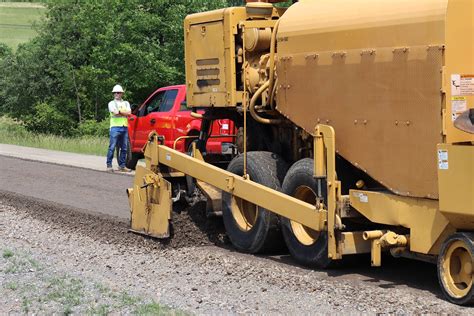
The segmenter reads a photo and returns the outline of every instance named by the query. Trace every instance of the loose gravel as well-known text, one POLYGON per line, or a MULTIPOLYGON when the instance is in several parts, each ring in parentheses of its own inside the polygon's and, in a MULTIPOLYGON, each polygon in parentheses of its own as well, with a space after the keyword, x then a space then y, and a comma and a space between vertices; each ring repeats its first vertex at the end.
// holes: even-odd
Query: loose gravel
POLYGON ((389 261, 387 270, 374 271, 356 264, 356 268, 342 268, 328 272, 305 269, 297 266, 286 256, 270 256, 258 257, 234 252, 228 243, 219 220, 204 220, 205 205, 201 202, 174 217, 174 238, 166 243, 129 233, 127 221, 111 217, 86 214, 76 209, 7 192, 0 191, 0 291, 0 313, 41 313, 106 314, 111 312, 128 314, 185 313, 208 314, 309 314, 442 313, 457 314, 472 313, 472 309, 453 305, 442 299, 431 265, 409 262, 414 268, 391 269, 389 261))

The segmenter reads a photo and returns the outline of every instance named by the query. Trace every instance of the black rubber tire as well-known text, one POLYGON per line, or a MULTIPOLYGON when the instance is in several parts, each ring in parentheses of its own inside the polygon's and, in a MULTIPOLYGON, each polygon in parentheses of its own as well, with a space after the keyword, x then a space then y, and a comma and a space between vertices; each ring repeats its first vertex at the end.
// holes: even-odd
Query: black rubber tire
MULTIPOLYGON (((306 245, 300 242, 296 237, 293 231, 290 219, 281 217, 282 232, 286 245, 293 258, 299 263, 309 267, 326 268, 330 266, 332 262, 328 257, 328 243, 327 232, 320 232, 318 237, 314 243, 310 245, 306 245)), ((313 177, 314 164, 313 159, 306 158, 296 162, 288 171, 283 182, 282 188, 282 192, 294 197, 298 188, 302 186, 309 187, 317 196, 318 188, 318 184, 317 179, 313 177)), ((326 181, 321 181, 322 186, 320 192, 324 201, 326 204, 327 198, 327 192, 326 181)))
POLYGON ((456 233, 447 238, 443 243, 440 252, 438 256, 437 267, 438 280, 442 291, 447 300, 454 304, 461 305, 474 305, 474 285, 471 286, 471 288, 465 296, 461 298, 459 298, 452 296, 448 289, 446 284, 444 284, 442 274, 444 273, 443 264, 444 257, 449 247, 453 242, 458 241, 462 241, 466 245, 472 256, 474 253, 474 233, 463 233, 459 232, 461 233, 456 233))
MULTIPOLYGON (((231 210, 231 194, 223 192, 222 201, 223 219, 227 234, 234 247, 240 251, 248 253, 255 253, 271 251, 282 248, 284 246, 279 225, 279 217, 275 214, 263 208, 258 208, 258 211, 255 223, 251 229, 247 231, 241 230, 236 222, 231 210)), ((281 182, 287 170, 287 165, 280 156, 270 152, 263 152, 258 151, 247 153, 247 171, 251 180, 273 189, 281 191, 281 182)), ((235 174, 242 176, 244 167, 243 162, 244 158, 242 154, 232 160, 228 166, 227 170, 235 174)))
POLYGON ((127 149, 126 162, 126 166, 128 169, 135 170, 138 162, 138 160, 142 158, 143 154, 139 153, 135 153, 131 151, 131 144, 129 138, 128 140, 127 149))

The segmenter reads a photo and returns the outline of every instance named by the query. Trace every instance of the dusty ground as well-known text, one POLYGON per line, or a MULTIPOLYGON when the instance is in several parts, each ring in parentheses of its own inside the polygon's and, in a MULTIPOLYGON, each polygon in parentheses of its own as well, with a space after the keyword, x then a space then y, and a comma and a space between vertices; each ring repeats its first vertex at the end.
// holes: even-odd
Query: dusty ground
POLYGON ((472 313, 472 309, 455 306, 444 301, 438 288, 434 266, 417 262, 384 258, 384 269, 368 269, 368 257, 362 257, 347 263, 341 268, 327 272, 304 269, 297 266, 286 256, 267 256, 257 257, 234 252, 226 242, 220 222, 196 220, 203 211, 203 205, 199 204, 176 217, 174 238, 169 244, 162 244, 154 240, 127 233, 127 220, 88 214, 81 209, 0 191, 0 313, 50 313, 105 314, 109 312, 143 314, 162 312, 169 313, 225 314, 232 313, 287 314, 342 313, 346 314, 375 313, 436 313, 465 314, 472 313))

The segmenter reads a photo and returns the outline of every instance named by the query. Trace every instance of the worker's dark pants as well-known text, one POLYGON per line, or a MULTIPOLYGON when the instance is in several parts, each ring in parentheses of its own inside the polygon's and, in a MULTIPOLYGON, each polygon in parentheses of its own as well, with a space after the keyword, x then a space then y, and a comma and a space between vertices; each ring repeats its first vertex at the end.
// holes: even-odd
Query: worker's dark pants
POLYGON ((128 128, 124 126, 125 127, 110 127, 110 138, 108 151, 107 156, 107 167, 112 167, 112 162, 116 146, 120 146, 120 154, 118 158, 119 166, 121 167, 125 167, 127 149, 128 137, 128 128))

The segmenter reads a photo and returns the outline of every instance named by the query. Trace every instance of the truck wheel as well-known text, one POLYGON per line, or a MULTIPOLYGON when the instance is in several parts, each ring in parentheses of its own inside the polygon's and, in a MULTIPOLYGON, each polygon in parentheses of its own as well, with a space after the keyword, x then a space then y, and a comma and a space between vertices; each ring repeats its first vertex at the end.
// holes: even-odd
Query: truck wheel
POLYGON ((128 141, 127 150, 126 163, 126 167, 132 170, 135 170, 138 162, 138 160, 142 158, 142 154, 138 153, 135 153, 131 151, 131 144, 129 139, 128 141))
POLYGON ((443 293, 450 302, 460 305, 468 305, 474 303, 473 271, 474 233, 455 233, 444 241, 438 258, 437 267, 438 277, 443 293))
MULTIPOLYGON (((223 191, 222 199, 223 219, 227 234, 231 242, 239 251, 250 253, 254 253, 273 250, 282 246, 281 233, 279 227, 279 219, 277 215, 267 210, 249 202, 223 191)), ((247 152, 247 172, 251 180, 273 189, 280 191, 281 187, 280 183, 287 169, 286 163, 277 155, 270 152, 247 152)), ((244 172, 243 155, 239 155, 232 160, 228 166, 227 170, 242 177, 244 172)))
MULTIPOLYGON (((301 224, 282 217, 281 221, 283 236, 286 244, 291 254, 296 261, 306 266, 323 268, 327 268, 331 264, 332 260, 328 258, 328 243, 327 232, 317 232, 301 224)), ((327 202, 327 192, 326 181, 321 181, 321 189, 318 188, 318 182, 313 175, 314 164, 313 159, 306 158, 295 163, 289 170, 285 177, 282 187, 282 192, 301 200, 314 205, 317 199, 322 199, 327 202)))

